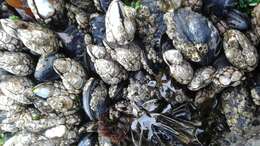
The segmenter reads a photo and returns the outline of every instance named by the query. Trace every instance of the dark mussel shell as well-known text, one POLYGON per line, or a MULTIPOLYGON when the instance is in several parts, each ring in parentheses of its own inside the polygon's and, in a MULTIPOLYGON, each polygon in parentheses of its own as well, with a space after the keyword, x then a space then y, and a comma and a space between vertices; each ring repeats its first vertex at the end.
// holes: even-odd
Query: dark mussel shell
POLYGON ((100 8, 102 8, 103 11, 106 12, 108 8, 110 3, 111 3, 112 0, 99 0, 100 8))
POLYGON ((232 66, 227 59, 225 55, 222 55, 215 59, 214 63, 213 61, 213 66, 217 69, 223 68, 227 66, 232 66))
MULTIPOLYGON (((153 38, 150 43, 151 43, 154 48, 155 46, 155 49, 158 49, 160 44, 160 41, 162 36, 166 31, 166 26, 163 20, 163 18, 164 12, 158 7, 157 2, 158 1, 150 0, 142 0, 141 3, 144 6, 148 7, 151 14, 155 18, 152 25, 156 25, 155 26, 154 28, 156 29, 154 35, 153 33, 153 38)), ((149 26, 144 26, 147 27, 151 27, 149 26)), ((142 33, 141 36, 142 38, 142 33)), ((149 21, 148 23, 150 23, 149 21)))
POLYGON ((93 133, 90 133, 86 135, 78 144, 78 146, 95 146, 97 144, 98 140, 97 135, 93 133))
POLYGON ((237 0, 204 0, 203 3, 204 1, 203 5, 204 4, 203 8, 206 13, 212 13, 216 15, 217 16, 224 16, 226 12, 227 10, 228 12, 228 9, 234 8, 236 6, 237 2, 237 0))
MULTIPOLYGON (((196 13, 191 10, 183 8, 184 9, 179 9, 175 11, 173 17, 173 21, 175 22, 176 28, 176 32, 183 41, 188 44, 206 44, 208 48, 207 47, 207 52, 205 55, 201 56, 201 58, 199 62, 200 64, 205 65, 211 63, 216 56, 218 55, 219 51, 220 48, 218 47, 220 42, 220 37, 218 31, 208 19, 200 14, 196 13)), ((176 49, 178 49, 176 45, 176 49)))
POLYGON ((63 32, 59 33, 59 35, 61 39, 63 42, 64 47, 65 48, 61 49, 64 54, 69 57, 81 63, 86 70, 91 71, 92 71, 93 65, 92 65, 90 60, 87 55, 86 46, 84 38, 85 38, 85 34, 84 33, 79 31, 76 26, 71 25, 63 32))
POLYGON ((53 54, 46 57, 42 57, 40 58, 36 67, 36 69, 34 73, 34 75, 35 79, 41 82, 45 81, 49 81, 59 79, 59 75, 55 72, 53 68, 53 63, 55 59, 56 61, 56 59, 61 57, 64 55, 58 54, 53 54))
POLYGON ((172 43, 172 40, 168 37, 166 33, 162 35, 160 42, 160 47, 162 54, 166 51, 168 50, 175 49, 175 48, 172 43))
POLYGON ((107 96, 108 98, 108 92, 106 87, 103 81, 97 79, 91 78, 87 81, 87 82, 83 90, 83 108, 86 113, 91 120, 94 120, 104 118, 101 116, 104 116, 108 111, 108 101, 107 96))
POLYGON ((247 30, 250 26, 250 21, 247 15, 235 9, 231 9, 233 10, 228 11, 226 16, 227 24, 232 28, 240 30, 247 30))
POLYGON ((69 0, 71 4, 77 7, 78 8, 83 10, 87 13, 91 13, 95 12, 95 8, 96 9, 94 5, 94 1, 92 0, 69 0))
POLYGON ((105 16, 103 15, 99 15, 94 17, 90 20, 90 28, 92 35, 94 43, 98 45, 103 45, 103 42, 102 44, 105 34, 105 16))
POLYGON ((84 39, 84 33, 79 31, 76 26, 71 25, 63 32, 59 33, 59 35, 64 45, 64 48, 62 50, 65 54, 74 59, 78 60, 83 56, 86 45, 84 39))

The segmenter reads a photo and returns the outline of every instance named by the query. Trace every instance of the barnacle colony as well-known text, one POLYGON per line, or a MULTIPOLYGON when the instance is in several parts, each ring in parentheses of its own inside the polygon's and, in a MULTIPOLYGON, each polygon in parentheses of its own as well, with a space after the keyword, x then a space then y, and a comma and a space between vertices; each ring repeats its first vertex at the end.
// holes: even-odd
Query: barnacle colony
POLYGON ((259 129, 260 81, 258 61, 259 36, 259 4, 249 11, 253 13, 248 16, 238 9, 235 0, 79 0, 6 0, 0 2, 0 140, 2 135, 5 139, 4 146, 22 145, 57 146, 77 145, 81 146, 98 145, 102 146, 113 145, 123 146, 165 145, 179 146, 192 145, 229 145, 259 143, 259 134, 254 129, 259 129))

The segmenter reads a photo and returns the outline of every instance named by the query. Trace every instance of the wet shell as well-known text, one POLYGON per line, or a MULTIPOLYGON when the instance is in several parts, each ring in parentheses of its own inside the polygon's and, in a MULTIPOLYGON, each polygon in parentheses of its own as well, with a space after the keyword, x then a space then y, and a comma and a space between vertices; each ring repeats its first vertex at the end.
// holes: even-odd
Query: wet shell
POLYGON ((94 63, 94 67, 96 72, 102 79, 105 83, 110 84, 117 84, 123 80, 126 80, 128 76, 127 72, 120 64, 115 61, 111 59, 110 55, 109 55, 104 47, 96 46, 92 45, 88 45, 87 48, 88 55, 90 56, 93 63, 94 63))
POLYGON ((50 113, 48 116, 43 116, 39 114, 41 113, 34 113, 32 112, 37 112, 33 110, 35 110, 35 109, 28 109, 33 111, 28 111, 28 110, 22 113, 21 114, 18 119, 15 123, 17 127, 23 130, 27 130, 34 133, 42 131, 60 124, 64 124, 65 122, 65 121, 64 117, 60 117, 56 116, 55 115, 50 113))
POLYGON ((192 81, 193 75, 193 70, 190 64, 190 63, 185 60, 180 52, 181 51, 175 50, 168 50, 163 53, 163 58, 166 64, 170 67, 170 71, 173 78, 177 81, 182 84, 187 84, 192 81))
POLYGON ((64 96, 60 95, 62 96, 53 96, 48 98, 47 101, 48 105, 57 112, 61 112, 63 113, 67 112, 71 110, 75 110, 76 108, 77 103, 73 101, 73 99, 68 96, 64 96))
POLYGON ((108 8, 110 3, 111 3, 112 0, 94 0, 95 5, 96 7, 99 11, 103 11, 106 12, 108 8))
POLYGON ((20 103, 25 104, 29 104, 32 102, 28 100, 26 95, 25 97, 26 90, 27 90, 33 87, 33 84, 31 80, 25 77, 17 77, 13 76, 8 79, 7 80, 0 83, 0 88, 4 95, 20 103))
POLYGON ((67 96, 73 99, 76 98, 72 95, 74 94, 71 94, 67 91, 62 82, 58 81, 55 81, 51 82, 46 82, 39 84, 34 87, 33 88, 32 90, 34 94, 44 99, 46 99, 50 97, 52 97, 67 96))
MULTIPOLYGON (((203 5, 203 2, 205 1, 201 0, 182 0, 182 5, 185 7, 190 7, 192 10, 196 11, 200 11, 203 5)), ((178 1, 180 0, 176 0, 178 1)))
POLYGON ((66 89, 71 93, 76 93, 76 94, 80 93, 86 81, 87 77, 86 73, 85 73, 84 69, 81 64, 72 59, 68 58, 59 58, 54 61, 53 66, 54 70, 59 74, 66 89))
POLYGON ((127 6, 122 2, 119 0, 113 0, 110 4, 107 12, 106 13, 105 21, 106 31, 106 40, 111 43, 115 43, 120 45, 124 45, 127 44, 133 40, 134 38, 136 28, 135 23, 135 18, 134 20, 135 14, 135 10, 132 8, 127 6))
POLYGON ((1 100, 0 105, 0 110, 4 111, 13 112, 18 112, 22 110, 23 108, 19 103, 11 98, 8 97, 4 95, 4 94, 0 89, 0 96, 1 100))
POLYGON ((46 18, 53 16, 55 12, 55 10, 49 1, 45 0, 35 0, 37 1, 32 0, 28 0, 28 4, 34 15, 36 19, 44 18, 48 19, 46 18))
POLYGON ((167 33, 170 39, 172 39, 174 47, 182 52, 184 56, 195 62, 199 62, 202 64, 208 64, 213 61, 214 58, 218 55, 219 51, 218 45, 220 41, 219 34, 217 30, 209 20, 198 13, 192 11, 192 10, 186 8, 182 8, 170 13, 166 13, 164 16, 164 20, 167 26, 167 33))
POLYGON ((243 131, 247 129, 252 121, 252 116, 253 118, 252 112, 252 108, 251 106, 250 108, 248 96, 249 97, 248 93, 244 87, 239 86, 237 87, 231 88, 225 91, 221 94, 222 104, 222 110, 227 120, 227 124, 229 125, 231 131, 236 132, 238 133, 236 134, 242 134, 243 131))
POLYGON ((256 105, 260 105, 260 87, 259 86, 255 86, 257 87, 252 88, 250 92, 252 97, 253 101, 256 105))
POLYGON ((107 111, 108 113, 108 105, 107 101, 108 93, 107 89, 105 85, 102 81, 92 78, 90 78, 85 85, 83 91, 83 107, 86 113, 91 120, 99 119, 103 118, 104 115, 107 111))
POLYGON ((48 24, 49 28, 59 30, 63 30, 66 26, 68 22, 67 20, 65 8, 65 1, 61 0, 51 0, 53 1, 47 0, 27 0, 27 3, 31 10, 36 20, 42 23, 48 24))
POLYGON ((194 101, 197 106, 202 107, 205 105, 208 105, 203 103, 206 103, 213 100, 219 92, 220 93, 223 89, 224 88, 214 85, 216 84, 210 84, 210 85, 202 89, 197 92, 195 97, 195 101, 194 101))
POLYGON ((36 108, 42 113, 45 114, 49 113, 54 112, 54 109, 47 103, 45 99, 39 98, 37 98, 33 100, 33 104, 35 107, 36 108))
POLYGON ((204 3, 204 10, 208 13, 212 13, 216 15, 217 16, 225 16, 226 13, 228 9, 233 8, 236 6, 236 0, 205 0, 204 3))
POLYGON ((188 88, 193 91, 196 91, 207 86, 208 85, 212 82, 212 79, 215 72, 216 71, 214 67, 210 66, 206 67, 200 68, 195 71, 194 76, 191 82, 189 83, 188 88))
POLYGON ((11 74, 3 69, 0 69, 0 82, 5 80, 12 76, 11 74))
POLYGON ((4 52, 0 51, 0 64, 1 68, 15 75, 20 76, 26 76, 32 74, 34 70, 34 65, 33 60, 31 56, 25 53, 17 52, 4 52))
POLYGON ((258 54, 256 49, 253 45, 247 38, 244 34, 236 30, 228 30, 224 35, 224 41, 223 45, 225 53, 226 56, 230 63, 239 68, 240 69, 247 71, 251 71, 255 69, 258 63, 258 54))
POLYGON ((23 44, 18 39, 14 38, 5 32, 6 31, 0 30, 0 50, 16 51, 20 51, 22 50, 23 44))
POLYGON ((105 16, 103 15, 95 15, 97 16, 92 16, 90 20, 90 28, 91 30, 94 43, 98 45, 102 45, 105 34, 105 16))
POLYGON ((78 146, 86 146, 91 145, 89 146, 94 145, 97 143, 97 135, 96 137, 94 133, 91 133, 87 135, 79 142, 78 146))
POLYGON ((115 47, 116 48, 111 48, 110 46, 105 43, 106 47, 110 50, 110 54, 112 58, 113 59, 119 63, 121 65, 128 71, 136 71, 140 70, 142 66, 141 59, 141 48, 136 44, 132 42, 127 45, 115 47))
POLYGON ((26 133, 24 132, 22 133, 18 133, 16 134, 5 142, 4 146, 11 146, 20 144, 21 145, 29 145, 34 144, 38 141, 38 137, 34 134, 30 133, 26 133))
POLYGON ((254 9, 252 13, 253 17, 252 19, 252 23, 254 27, 253 28, 256 33, 258 36, 259 38, 260 36, 260 4, 258 4, 254 9))
POLYGON ((59 35, 59 36, 63 42, 64 46, 63 51, 63 53, 69 57, 78 61, 79 61, 83 60, 85 53, 85 51, 86 45, 84 41, 84 33, 79 31, 76 27, 72 25, 72 26, 67 27, 65 31, 57 34, 59 35))
POLYGON ((59 42, 55 33, 48 29, 43 27, 42 26, 35 23, 25 22, 26 21, 16 20, 14 21, 10 19, 1 19, 1 23, 4 30, 10 35, 21 40, 25 46, 35 53, 46 56, 57 51, 59 48, 59 42))
POLYGON ((229 26, 229 27, 240 30, 246 30, 250 27, 250 23, 249 19, 246 14, 243 13, 237 10, 233 9, 231 10, 230 10, 227 12, 226 21, 229 26))
POLYGON ((249 145, 254 146, 256 146, 260 144, 260 133, 259 135, 260 126, 258 125, 259 126, 254 126, 249 129, 249 130, 245 132, 246 133, 242 135, 244 136, 240 138, 234 143, 234 145, 238 145, 251 146, 249 145))
POLYGON ((97 73, 102 79, 102 80, 108 84, 117 84, 122 81, 127 79, 128 75, 126 71, 118 63, 114 61, 103 59, 99 59, 97 60, 96 60, 94 65, 97 73))
POLYGON ((213 82, 216 86, 224 88, 227 87, 232 86, 234 87, 239 85, 244 80, 245 80, 244 72, 242 72, 238 69, 232 66, 228 66, 221 68, 217 69, 216 73, 215 73, 213 78, 213 82))
POLYGON ((50 55, 47 57, 43 57, 45 56, 40 57, 37 64, 34 74, 35 79, 39 81, 48 81, 52 80, 59 79, 59 75, 54 71, 53 67, 53 63, 55 59, 59 58, 64 57, 64 56, 60 54, 56 54, 54 55, 50 55))

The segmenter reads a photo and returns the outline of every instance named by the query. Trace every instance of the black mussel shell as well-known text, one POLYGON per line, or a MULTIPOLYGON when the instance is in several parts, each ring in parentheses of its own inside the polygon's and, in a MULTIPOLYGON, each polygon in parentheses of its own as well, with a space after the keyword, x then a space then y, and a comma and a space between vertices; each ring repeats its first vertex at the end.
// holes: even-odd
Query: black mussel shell
POLYGON ((100 6, 104 12, 106 12, 108 8, 110 3, 111 3, 112 0, 99 0, 100 6))
POLYGON ((53 64, 54 60, 55 60, 60 57, 59 56, 58 54, 53 54, 46 57, 41 57, 39 60, 38 65, 40 62, 41 66, 40 68, 36 68, 35 73, 34 71, 34 75, 35 79, 41 82, 45 81, 49 81, 59 79, 59 75, 55 72, 53 68, 53 64))
POLYGON ((203 9, 206 13, 212 13, 216 15, 217 16, 225 16, 226 11, 231 8, 234 8, 236 6, 237 2, 237 0, 204 0, 203 3, 204 4, 203 9))
POLYGON ((220 37, 218 31, 208 19, 200 14, 196 13, 191 10, 183 8, 184 9, 179 9, 174 12, 173 19, 176 24, 176 29, 178 33, 183 40, 184 42, 194 44, 200 43, 203 44, 207 44, 208 48, 207 53, 203 56, 202 56, 200 61, 198 63, 202 65, 210 64, 213 60, 218 54, 220 49, 219 45, 220 41, 220 37))
POLYGON ((104 83, 100 80, 92 78, 90 78, 87 82, 83 90, 83 108, 86 113, 91 120, 100 119, 108 112, 108 101, 107 96, 109 95, 100 96, 98 95, 94 97, 91 96, 93 91, 99 92, 97 90, 107 92, 104 83), (91 106, 92 100, 94 100, 95 106, 93 107, 91 106), (100 89, 97 89, 98 88, 100 89))
POLYGON ((160 48, 162 53, 163 53, 168 50, 175 49, 175 48, 172 43, 172 41, 168 36, 166 33, 162 35, 160 42, 160 48))
POLYGON ((86 45, 84 41, 84 33, 79 31, 76 26, 70 25, 65 31, 61 33, 59 33, 59 35, 64 45, 64 48, 62 50, 66 55, 77 60, 81 58, 83 56, 86 45))
POLYGON ((213 63, 213 66, 217 69, 222 68, 227 66, 231 66, 231 65, 227 59, 225 55, 223 55, 219 56, 213 63))
POLYGON ((228 12, 226 16, 227 24, 232 28, 240 30, 247 30, 250 26, 250 21, 246 14, 243 13, 237 10, 233 9, 229 11, 228 12))
POLYGON ((102 44, 105 34, 105 16, 103 15, 99 15, 97 16, 92 18, 90 22, 90 28, 92 35, 94 43, 98 45, 103 45, 103 42, 102 44))
POLYGON ((78 146, 95 146, 97 144, 98 140, 97 135, 93 133, 90 133, 86 135, 78 144, 78 146))

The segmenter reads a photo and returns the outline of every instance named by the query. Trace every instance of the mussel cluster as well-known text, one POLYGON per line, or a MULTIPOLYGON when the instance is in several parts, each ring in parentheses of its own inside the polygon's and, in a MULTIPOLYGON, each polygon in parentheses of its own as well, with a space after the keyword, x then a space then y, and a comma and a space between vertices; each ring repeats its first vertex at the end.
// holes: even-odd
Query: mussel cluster
POLYGON ((69 145, 88 146, 186 146, 232 146, 260 145, 260 68, 259 64, 260 34, 260 4, 255 3, 249 15, 238 10, 238 0, 4 0, 0 0, 0 142, 4 141, 3 146, 65 146, 69 145))

